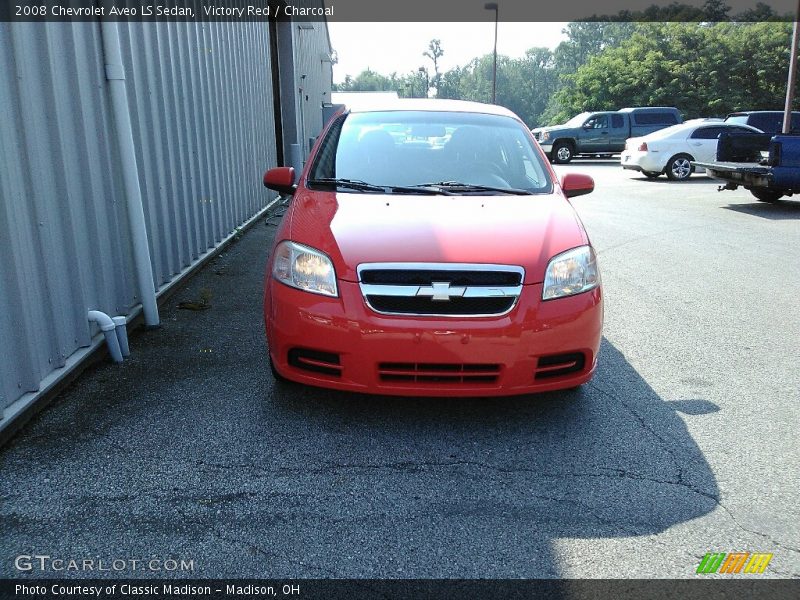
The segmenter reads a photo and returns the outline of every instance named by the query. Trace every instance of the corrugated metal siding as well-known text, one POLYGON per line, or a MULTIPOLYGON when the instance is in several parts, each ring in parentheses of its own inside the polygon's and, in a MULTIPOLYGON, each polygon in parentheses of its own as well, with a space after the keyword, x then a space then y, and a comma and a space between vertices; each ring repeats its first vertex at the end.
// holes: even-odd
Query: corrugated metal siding
POLYGON ((90 307, 114 313, 129 306, 132 285, 121 272, 130 262, 127 246, 118 233, 127 229, 124 207, 119 202, 121 195, 112 167, 114 150, 107 116, 102 57, 99 51, 99 26, 91 23, 14 24, 0 23, 0 149, 0 195, 3 199, 0 220, 2 288, 0 292, 0 347, 2 351, 2 408, 24 393, 37 390, 40 381, 56 368, 64 366, 66 358, 79 347, 90 345, 90 330, 85 314, 90 307))
MULTIPOLYGON (((89 308, 113 314, 129 314, 137 302, 127 217, 105 75, 99 22, 82 23, 0 23, 0 343, 0 409, 7 407, 27 392, 33 392, 79 348, 89 346, 94 333, 85 316, 89 308)), ((260 184, 264 166, 276 164, 268 31, 266 23, 177 23, 119 24, 156 289, 161 288, 194 263, 267 203, 269 195, 260 184)), ((316 98, 330 89, 330 78, 321 80, 318 42, 308 45, 317 71, 308 71, 308 87, 316 98)), ((307 135, 317 135, 319 125, 310 109, 306 129, 307 135)))
MULTIPOLYGON (((322 104, 330 101, 330 93, 332 77, 332 65, 330 61, 330 49, 326 35, 324 22, 298 24, 295 25, 295 38, 296 42, 295 65, 296 80, 300 82, 303 74, 307 77, 301 82, 304 91, 300 101, 300 108, 302 115, 303 132, 305 137, 303 141, 304 157, 309 153, 308 139, 317 136, 324 125, 322 121, 322 104)), ((306 4, 315 5, 314 1, 306 4)))
POLYGON ((268 30, 265 23, 192 23, 120 24, 120 33, 129 81, 128 89, 151 252, 156 288, 165 284, 219 242, 266 203, 267 197, 260 183, 265 165, 276 163, 268 30))

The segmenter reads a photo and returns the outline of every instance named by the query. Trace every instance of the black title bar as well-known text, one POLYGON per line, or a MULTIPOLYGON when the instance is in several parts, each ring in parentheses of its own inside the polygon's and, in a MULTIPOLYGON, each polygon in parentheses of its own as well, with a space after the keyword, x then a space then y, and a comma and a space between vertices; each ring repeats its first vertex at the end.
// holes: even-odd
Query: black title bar
POLYGON ((793 0, 724 0, 722 4, 700 0, 573 0, 566 2, 541 2, 533 0, 502 0, 487 10, 484 0, 405 0, 392 2, 373 0, 50 0, 1 0, 0 5, 0 21, 21 22, 54 21, 88 21, 102 18, 117 21, 263 21, 270 19, 288 19, 343 22, 469 22, 498 20, 513 22, 556 22, 585 20, 678 21, 763 20, 766 13, 770 19, 792 21, 798 4, 793 0))
POLYGON ((767 598, 778 600, 800 598, 800 580, 761 579, 753 575, 726 578, 678 580, 464 580, 455 579, 435 580, 279 580, 231 580, 83 579, 0 579, 0 595, 3 599, 56 600, 85 600, 91 598, 103 600, 134 599, 224 599, 265 598, 316 600, 364 600, 376 598, 388 600, 536 599, 561 600, 679 600, 742 600, 767 598))

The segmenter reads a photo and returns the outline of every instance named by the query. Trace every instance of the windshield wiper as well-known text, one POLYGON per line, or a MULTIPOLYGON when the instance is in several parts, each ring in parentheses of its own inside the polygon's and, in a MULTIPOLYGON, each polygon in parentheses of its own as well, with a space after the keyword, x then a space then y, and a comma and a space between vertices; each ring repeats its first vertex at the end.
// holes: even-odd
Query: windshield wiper
POLYGON ((431 185, 421 184, 423 185, 401 186, 390 186, 391 193, 425 194, 438 195, 454 195, 453 193, 442 187, 437 185, 431 185))
POLYGON ((516 188, 509 188, 472 184, 454 181, 442 181, 440 182, 422 184, 413 187, 440 189, 451 193, 489 192, 493 192, 516 195, 531 195, 534 193, 527 190, 516 188))
POLYGON ((453 195, 446 190, 436 186, 431 187, 425 186, 384 186, 373 184, 360 180, 341 178, 318 178, 307 181, 311 185, 320 185, 333 186, 362 191, 377 192, 385 194, 402 193, 446 195, 453 195))
POLYGON ((318 178, 307 181, 311 185, 322 185, 333 186, 363 191, 370 191, 374 192, 387 193, 387 187, 371 184, 361 180, 357 180, 340 178, 318 178))

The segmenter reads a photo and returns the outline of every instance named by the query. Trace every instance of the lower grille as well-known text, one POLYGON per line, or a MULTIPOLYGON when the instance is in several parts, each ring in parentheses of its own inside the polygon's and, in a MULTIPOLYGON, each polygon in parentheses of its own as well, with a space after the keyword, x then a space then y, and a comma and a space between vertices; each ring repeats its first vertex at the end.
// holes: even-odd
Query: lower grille
POLYGON ((288 353, 288 362, 290 366, 307 371, 336 377, 340 377, 342 372, 342 368, 340 364, 340 358, 338 354, 309 349, 299 348, 292 348, 288 353))
POLYGON ((398 314, 429 315, 494 315, 504 313, 511 309, 516 301, 516 297, 485 297, 469 298, 459 297, 453 298, 447 302, 440 302, 433 300, 429 297, 411 296, 412 297, 369 295, 366 298, 369 305, 379 312, 398 314))
POLYGON ((564 354, 545 356, 538 359, 537 367, 535 373, 534 378, 538 380, 562 376, 582 371, 585 365, 585 357, 583 353, 568 353, 564 354))
POLYGON ((499 364, 471 364, 449 363, 399 363, 386 362, 378 364, 378 373, 381 381, 390 382, 435 383, 454 383, 459 384, 494 383, 498 381, 501 368, 499 364))

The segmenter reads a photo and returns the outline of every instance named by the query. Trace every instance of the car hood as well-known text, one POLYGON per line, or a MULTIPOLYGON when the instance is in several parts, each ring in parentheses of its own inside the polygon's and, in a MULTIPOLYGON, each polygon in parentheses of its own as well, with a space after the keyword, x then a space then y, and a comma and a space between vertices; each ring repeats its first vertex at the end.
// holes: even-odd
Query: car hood
POLYGON ((560 193, 524 196, 474 196, 384 195, 352 193, 312 192, 299 190, 291 206, 289 235, 292 240, 321 250, 331 257, 339 279, 357 282, 357 266, 367 262, 448 262, 519 265, 525 268, 525 284, 542 282, 548 260, 558 253, 588 243, 584 229, 573 208, 560 193))
POLYGON ((548 126, 540 128, 540 131, 543 132, 551 133, 563 131, 572 131, 577 128, 565 126, 567 125, 556 125, 554 126, 548 126))

